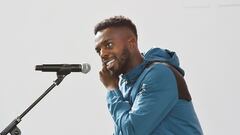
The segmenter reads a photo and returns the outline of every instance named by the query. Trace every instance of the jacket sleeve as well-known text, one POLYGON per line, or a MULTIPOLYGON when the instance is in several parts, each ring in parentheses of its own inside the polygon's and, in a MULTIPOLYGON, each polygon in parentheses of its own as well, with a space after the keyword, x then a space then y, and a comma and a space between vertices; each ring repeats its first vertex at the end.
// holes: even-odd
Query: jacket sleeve
POLYGON ((156 64, 149 68, 151 68, 144 78, 140 87, 140 91, 137 95, 132 106, 127 102, 129 101, 124 101, 122 94, 120 90, 109 91, 107 97, 108 107, 110 112, 117 127, 119 128, 123 135, 148 135, 152 133, 155 128, 159 125, 176 103, 178 99, 178 95, 176 82, 175 77, 173 73, 169 68, 164 65, 160 64, 156 64))

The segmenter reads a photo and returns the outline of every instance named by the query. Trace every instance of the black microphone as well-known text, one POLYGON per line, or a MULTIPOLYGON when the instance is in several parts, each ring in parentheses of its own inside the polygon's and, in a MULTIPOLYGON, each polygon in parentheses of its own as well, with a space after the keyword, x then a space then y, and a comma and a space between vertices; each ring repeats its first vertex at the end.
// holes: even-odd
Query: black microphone
POLYGON ((43 72, 64 72, 66 71, 70 73, 71 72, 81 72, 86 74, 87 73, 90 71, 91 67, 89 64, 85 63, 83 64, 50 64, 36 65, 35 70, 39 70, 43 72))

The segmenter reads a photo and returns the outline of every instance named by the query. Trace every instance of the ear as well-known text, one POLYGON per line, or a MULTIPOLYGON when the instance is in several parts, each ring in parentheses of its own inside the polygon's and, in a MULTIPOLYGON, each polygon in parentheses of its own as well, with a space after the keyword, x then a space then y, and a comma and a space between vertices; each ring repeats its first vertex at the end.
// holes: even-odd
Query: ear
POLYGON ((132 49, 135 48, 137 48, 137 41, 135 37, 131 36, 130 36, 128 40, 129 47, 132 49))

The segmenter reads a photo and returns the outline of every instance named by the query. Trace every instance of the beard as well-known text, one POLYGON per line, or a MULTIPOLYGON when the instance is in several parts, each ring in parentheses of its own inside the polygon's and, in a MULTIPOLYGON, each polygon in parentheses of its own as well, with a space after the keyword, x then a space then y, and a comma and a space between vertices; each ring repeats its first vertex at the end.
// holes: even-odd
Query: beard
POLYGON ((118 75, 123 74, 127 72, 129 61, 130 63, 130 53, 128 49, 126 48, 124 48, 123 52, 121 52, 123 53, 118 56, 120 57, 114 56, 115 62, 113 66, 109 69, 110 73, 114 76, 120 76, 118 75))

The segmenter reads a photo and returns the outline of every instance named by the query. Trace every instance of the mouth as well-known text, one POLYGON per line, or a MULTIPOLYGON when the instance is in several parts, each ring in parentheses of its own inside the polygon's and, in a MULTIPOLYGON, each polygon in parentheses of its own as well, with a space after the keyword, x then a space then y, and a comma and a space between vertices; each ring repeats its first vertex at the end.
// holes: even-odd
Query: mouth
POLYGON ((109 59, 111 60, 107 60, 103 61, 104 65, 106 65, 107 69, 111 69, 113 67, 114 63, 116 60, 114 59, 109 59))
POLYGON ((107 67, 108 66, 111 64, 116 60, 114 59, 111 60, 106 63, 107 67))

